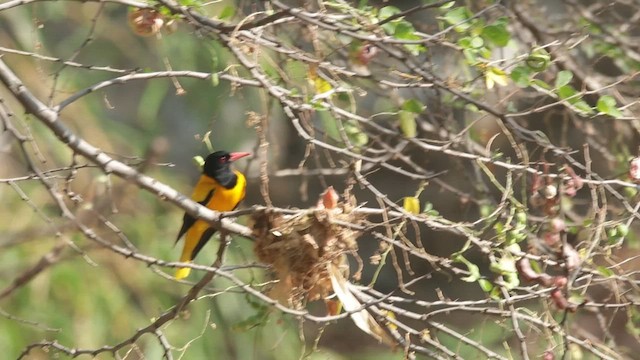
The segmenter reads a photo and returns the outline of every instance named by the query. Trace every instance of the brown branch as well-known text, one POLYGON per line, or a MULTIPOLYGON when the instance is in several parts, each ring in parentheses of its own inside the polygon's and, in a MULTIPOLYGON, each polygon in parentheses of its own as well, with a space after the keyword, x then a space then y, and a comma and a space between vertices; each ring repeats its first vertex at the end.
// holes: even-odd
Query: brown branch
POLYGON ((34 278, 42 272, 46 270, 51 266, 57 263, 61 258, 62 251, 69 245, 63 243, 55 245, 51 250, 41 257, 41 258, 38 262, 14 279, 12 284, 8 286, 0 292, 0 300, 12 294, 16 290, 27 284, 34 278))
POLYGON ((75 134, 65 125, 54 110, 48 107, 39 100, 23 85, 21 81, 0 58, 0 80, 22 105, 28 113, 32 114, 53 132, 60 140, 74 151, 99 166, 107 173, 111 173, 131 182, 163 199, 176 205, 191 215, 207 222, 218 229, 223 229, 235 234, 251 238, 251 231, 247 227, 234 223, 227 219, 220 220, 219 213, 211 210, 191 200, 169 186, 151 177, 141 174, 135 169, 121 162, 114 159, 75 134))

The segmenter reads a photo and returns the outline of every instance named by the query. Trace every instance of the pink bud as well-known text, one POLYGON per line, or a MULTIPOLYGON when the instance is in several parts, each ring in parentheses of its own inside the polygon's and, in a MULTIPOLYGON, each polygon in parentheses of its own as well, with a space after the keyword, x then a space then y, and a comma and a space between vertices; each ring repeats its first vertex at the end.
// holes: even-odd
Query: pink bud
POLYGON ((378 50, 378 48, 371 44, 364 44, 359 50, 357 54, 357 57, 361 64, 366 65, 370 62, 373 57, 377 54, 378 50))
POLYGON ((550 220, 549 224, 549 228, 550 232, 555 233, 559 233, 565 230, 566 230, 566 225, 563 219, 556 217, 555 217, 550 220))
POLYGON ((338 204, 339 196, 332 186, 330 186, 322 193, 321 198, 321 202, 325 209, 331 209, 336 208, 338 204))
POLYGON ((560 234, 555 232, 545 232, 543 236, 544 241, 547 246, 553 247, 557 245, 561 240, 560 234))
POLYGON ((640 157, 636 157, 632 159, 631 158, 629 165, 629 169, 628 173, 631 180, 636 183, 640 183, 640 157))

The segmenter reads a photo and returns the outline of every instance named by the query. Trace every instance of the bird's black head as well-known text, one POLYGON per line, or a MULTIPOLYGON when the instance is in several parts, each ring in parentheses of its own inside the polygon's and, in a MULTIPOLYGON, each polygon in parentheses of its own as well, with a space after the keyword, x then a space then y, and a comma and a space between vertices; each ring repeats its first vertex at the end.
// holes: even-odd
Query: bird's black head
POLYGON ((232 188, 235 184, 237 180, 236 176, 230 168, 231 163, 240 158, 250 155, 250 153, 241 152, 231 153, 224 151, 218 151, 211 153, 206 159, 203 168, 203 174, 215 179, 219 183, 226 188, 232 188))

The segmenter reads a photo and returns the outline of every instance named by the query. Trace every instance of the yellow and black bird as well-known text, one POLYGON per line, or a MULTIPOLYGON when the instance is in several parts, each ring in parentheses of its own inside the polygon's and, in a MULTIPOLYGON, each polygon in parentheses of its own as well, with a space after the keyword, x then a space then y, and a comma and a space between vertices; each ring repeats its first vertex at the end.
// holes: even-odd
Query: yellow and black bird
MULTIPOLYGON (((246 152, 239 152, 229 153, 225 151, 218 151, 209 155, 204 162, 203 171, 193 191, 191 198, 207 208, 218 211, 231 211, 235 209, 245 196, 246 180, 242 173, 229 167, 231 163, 243 157, 252 155, 246 152)), ((182 226, 177 236, 176 244, 185 233, 185 241, 180 261, 189 262, 193 260, 202 248, 216 231, 206 222, 195 218, 185 212, 182 226)), ((188 276, 191 268, 179 268, 175 275, 176 279, 182 279, 188 276)))

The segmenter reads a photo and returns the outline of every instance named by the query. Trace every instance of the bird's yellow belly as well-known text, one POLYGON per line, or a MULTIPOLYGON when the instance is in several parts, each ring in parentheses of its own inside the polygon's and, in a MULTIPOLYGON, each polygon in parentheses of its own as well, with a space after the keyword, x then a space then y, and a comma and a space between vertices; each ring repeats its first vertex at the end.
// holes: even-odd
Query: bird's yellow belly
MULTIPOLYGON (((237 205, 244 197, 244 192, 233 191, 219 188, 215 190, 214 194, 206 206, 211 209, 221 212, 230 211, 234 210, 237 205)), ((202 234, 210 225, 205 221, 198 219, 188 231, 194 234, 202 234)))
POLYGON ((230 211, 234 210, 237 205, 244 197, 244 191, 235 191, 232 189, 217 188, 206 206, 211 209, 214 209, 218 211, 230 211))

